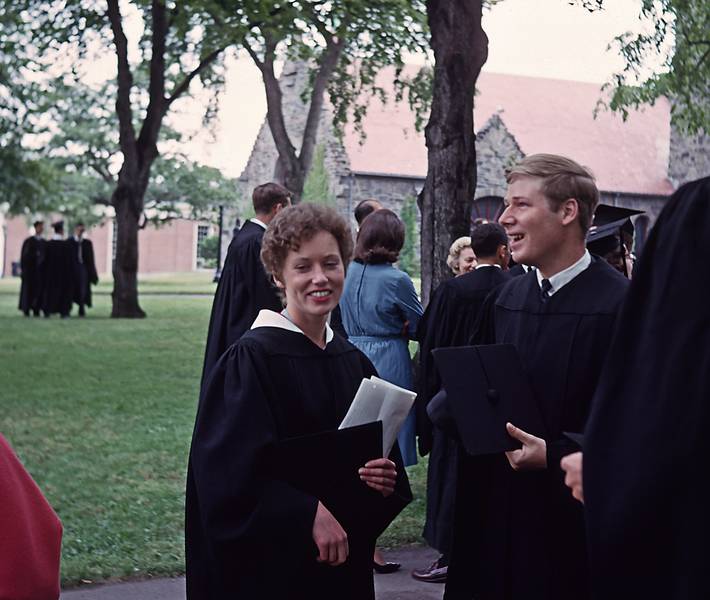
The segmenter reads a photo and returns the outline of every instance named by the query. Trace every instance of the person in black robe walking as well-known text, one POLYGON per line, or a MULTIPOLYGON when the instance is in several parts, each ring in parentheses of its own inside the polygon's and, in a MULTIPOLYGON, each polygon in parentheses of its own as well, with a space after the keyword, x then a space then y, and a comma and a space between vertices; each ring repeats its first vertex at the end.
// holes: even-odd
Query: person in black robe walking
POLYGON ((85 307, 92 307, 91 285, 96 285, 98 281, 98 275, 96 270, 92 241, 83 238, 85 227, 83 223, 77 223, 74 235, 67 240, 70 250, 73 281, 73 302, 78 305, 78 317, 85 317, 85 307))
POLYGON ((515 345, 546 430, 544 437, 536 437, 507 423, 507 432, 523 446, 507 453, 472 457, 460 452, 453 545, 445 596, 445 600, 562 600, 590 598, 584 524, 581 506, 569 496, 559 464, 561 457, 578 449, 562 432, 582 430, 629 281, 602 260, 589 255, 584 242, 599 195, 592 176, 581 166, 564 156, 530 155, 509 171, 505 210, 499 219, 509 238, 514 259, 537 269, 512 279, 488 296, 472 341, 479 344, 495 343, 515 345))
POLYGON ((266 183, 255 188, 252 197, 255 217, 245 222, 230 244, 213 302, 207 338, 202 377, 203 382, 221 355, 248 330, 261 309, 280 310, 282 305, 278 292, 267 275, 260 259, 261 242, 267 226, 282 209, 290 205, 290 191, 275 183, 266 183))
POLYGON ((53 237, 45 244, 45 257, 41 270, 43 281, 43 298, 41 308, 46 318, 58 312, 63 319, 68 317, 71 309, 73 296, 73 279, 71 249, 64 238, 64 221, 59 221, 52 224, 54 232, 53 237))
POLYGON ((647 600, 697 600, 708 597, 707 562, 710 519, 707 506, 710 495, 710 482, 703 468, 710 422, 710 282, 700 275, 710 258, 710 177, 683 185, 667 203, 652 230, 638 264, 594 401, 584 437, 582 488, 582 454, 567 456, 563 462, 576 497, 584 499, 593 597, 597 600, 625 600, 632 597, 647 600))
MULTIPOLYGON (((290 485, 271 468, 270 458, 282 440, 336 429, 346 413, 362 379, 376 373, 373 366, 361 352, 330 329, 326 318, 341 296, 346 265, 353 247, 348 225, 333 209, 301 203, 278 214, 265 235, 261 257, 287 299, 287 309, 280 313, 262 309, 252 328, 227 350, 204 382, 204 400, 198 409, 189 462, 186 501, 186 558, 188 599, 255 598, 301 600, 374 600, 372 557, 376 537, 412 497, 397 445, 389 459, 374 457, 359 470, 362 485, 373 489, 366 513, 359 516, 364 527, 345 531, 321 500, 290 485)), ((319 473, 318 460, 302 467, 319 473)), ((362 505, 349 507, 353 515, 366 509, 362 505)), ((335 474, 322 471, 322 479, 332 478, 335 474)))
POLYGON ((419 325, 420 357, 419 389, 416 402, 419 448, 422 457, 431 451, 428 466, 426 520, 423 535, 429 545, 439 551, 441 555, 430 567, 413 571, 412 577, 429 582, 445 582, 448 565, 453 527, 458 447, 456 442, 438 428, 433 428, 426 411, 426 406, 441 387, 441 380, 435 367, 432 349, 466 345, 470 337, 484 301, 489 292, 511 278, 506 271, 510 256, 507 236, 501 224, 485 223, 475 227, 470 237, 470 244, 478 262, 475 269, 440 284, 434 293, 419 325))
POLYGON ((43 221, 39 220, 32 223, 36 234, 25 239, 22 245, 20 262, 21 270, 21 284, 18 308, 28 317, 31 311, 35 316, 39 316, 41 307, 43 279, 42 272, 45 250, 45 241, 42 236, 44 225, 43 221))

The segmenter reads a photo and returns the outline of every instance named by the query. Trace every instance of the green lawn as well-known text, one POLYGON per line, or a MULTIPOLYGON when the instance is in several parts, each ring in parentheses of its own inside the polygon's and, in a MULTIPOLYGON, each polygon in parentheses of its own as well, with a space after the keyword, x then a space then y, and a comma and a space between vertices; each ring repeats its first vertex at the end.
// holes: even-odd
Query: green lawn
MULTIPOLYGON (((194 418, 203 348, 211 303, 211 297, 160 296, 168 292, 194 294, 213 286, 203 273, 180 280, 168 278, 143 282, 141 303, 149 318, 141 320, 111 320, 109 295, 99 293, 87 319, 25 319, 16 308, 17 281, 0 280, 0 431, 8 438, 57 511, 64 524, 62 575, 64 584, 119 577, 181 574, 184 569, 182 532, 186 460, 194 418)), ((425 463, 409 470, 417 498, 380 540, 385 547, 419 542, 424 512, 425 463)))

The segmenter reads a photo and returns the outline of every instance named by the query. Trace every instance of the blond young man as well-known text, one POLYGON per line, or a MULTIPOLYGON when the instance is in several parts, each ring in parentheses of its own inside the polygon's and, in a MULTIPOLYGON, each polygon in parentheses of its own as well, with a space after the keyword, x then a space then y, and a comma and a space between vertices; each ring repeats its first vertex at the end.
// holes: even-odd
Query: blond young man
POLYGON ((565 489, 559 459, 576 449, 562 432, 582 432, 616 319, 628 282, 605 262, 590 256, 584 244, 598 200, 598 190, 590 173, 574 161, 561 156, 540 154, 527 157, 507 173, 508 187, 504 211, 499 220, 507 232, 514 261, 537 268, 504 284, 488 297, 472 341, 479 344, 506 343, 516 347, 545 427, 545 436, 536 437, 508 423, 508 434, 522 443, 521 449, 496 455, 472 457, 462 453, 458 478, 453 546, 445 599, 510 600, 583 600, 589 597, 583 514, 580 506, 565 489))

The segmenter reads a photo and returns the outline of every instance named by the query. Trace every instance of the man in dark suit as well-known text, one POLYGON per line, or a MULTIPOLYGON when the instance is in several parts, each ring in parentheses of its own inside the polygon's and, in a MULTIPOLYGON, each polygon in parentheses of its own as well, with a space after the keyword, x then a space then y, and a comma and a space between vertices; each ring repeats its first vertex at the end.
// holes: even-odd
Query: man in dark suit
POLYGON ((21 285, 19 303, 18 308, 29 318, 30 312, 39 317, 42 297, 42 284, 43 280, 41 270, 42 263, 44 259, 45 241, 42 235, 44 227, 43 221, 39 220, 34 222, 35 235, 31 236, 24 240, 21 251, 21 285))
POLYGON ((83 237, 85 230, 84 224, 80 222, 76 225, 74 235, 66 240, 70 248, 73 297, 73 302, 79 305, 78 317, 85 317, 85 306, 92 307, 91 286, 98 284, 98 277, 95 265, 93 246, 91 241, 83 237))
POLYGON ((413 570, 412 577, 422 581, 440 583, 446 582, 452 534, 457 464, 457 445, 441 429, 433 429, 426 411, 426 405, 441 388, 441 381, 435 367, 431 351, 437 348, 467 345, 473 328, 485 299, 490 291, 508 280, 509 276, 506 271, 510 257, 508 238, 502 226, 495 223, 482 223, 474 228, 471 234, 471 245, 478 262, 475 270, 443 282, 436 290, 419 325, 418 336, 421 341, 421 366, 417 404, 417 425, 421 455, 431 452, 428 467, 426 520, 423 534, 429 545, 437 549, 441 554, 438 560, 428 568, 413 570))
POLYGON ((246 221, 230 244, 214 300, 208 332, 202 379, 204 381, 221 355, 249 329, 261 308, 280 311, 282 304, 276 288, 267 275, 260 258, 261 242, 267 226, 282 209, 290 205, 290 192, 280 184, 266 183, 255 188, 252 197, 255 217, 246 221))

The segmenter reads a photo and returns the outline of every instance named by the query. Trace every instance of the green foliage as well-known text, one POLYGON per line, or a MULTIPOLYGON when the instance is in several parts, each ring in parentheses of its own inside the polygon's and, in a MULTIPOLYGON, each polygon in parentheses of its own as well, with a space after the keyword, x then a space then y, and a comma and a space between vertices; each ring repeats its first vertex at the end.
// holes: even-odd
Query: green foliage
POLYGON ((420 242, 417 224, 419 220, 419 213, 415 197, 405 198, 400 216, 405 226, 405 244, 400 254, 399 263, 399 267, 413 278, 419 278, 421 274, 420 255, 420 242))
POLYGON ((331 190, 331 185, 330 178, 325 165, 325 145, 319 144, 316 149, 312 165, 305 182, 301 201, 322 204, 335 207, 336 203, 336 199, 331 190))
POLYGON ((618 50, 625 62, 624 69, 602 88, 611 92, 610 100, 600 101, 600 107, 606 107, 621 114, 626 119, 629 109, 648 103, 653 104, 659 97, 667 97, 673 102, 671 107, 674 124, 687 133, 710 132, 710 4, 705 0, 643 0, 639 19, 650 25, 648 32, 635 35, 628 32, 616 37, 609 48, 618 50), (661 70, 648 76, 644 74, 650 60, 661 61, 661 70))
MULTIPOLYGON (((187 458, 195 414, 204 344, 214 286, 210 274, 201 273, 138 281, 143 301, 153 318, 142 320, 110 320, 110 282, 102 280, 95 296, 95 305, 84 319, 25 319, 16 308, 19 280, 0 280, 0 330, 10 343, 0 344, 0 377, 4 389, 0 397, 0 431, 6 436, 61 518, 64 526, 61 567, 63 584, 77 584, 83 579, 95 581, 118 577, 144 577, 184 574, 184 495, 187 458)), ((426 460, 408 470, 416 498, 382 536, 380 544, 390 546, 420 542, 425 510, 426 460)))
POLYGON ((198 249, 198 257, 203 260, 203 267, 208 268, 213 268, 217 266, 217 262, 219 249, 219 235, 214 235, 212 236, 208 236, 202 239, 198 249))

